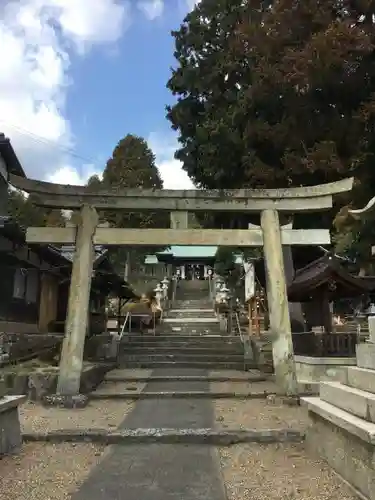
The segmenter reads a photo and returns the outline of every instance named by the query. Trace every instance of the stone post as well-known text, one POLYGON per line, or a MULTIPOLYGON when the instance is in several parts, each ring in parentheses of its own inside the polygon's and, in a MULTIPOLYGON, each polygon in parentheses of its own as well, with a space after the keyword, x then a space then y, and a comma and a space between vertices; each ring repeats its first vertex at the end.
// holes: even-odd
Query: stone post
POLYGON ((171 228, 174 229, 188 229, 188 212, 184 211, 174 211, 170 213, 171 228))
POLYGON ((263 240, 266 269, 267 295, 270 319, 270 326, 272 338, 273 359, 276 379, 277 384, 282 388, 286 395, 293 396, 298 394, 298 387, 294 361, 292 337, 287 295, 280 226, 278 214, 276 210, 268 209, 261 212, 261 225, 263 236, 263 240))
POLYGON ((65 336, 61 356, 59 376, 57 388, 57 395, 65 397, 71 402, 77 396, 77 404, 71 403, 74 407, 78 405, 85 339, 88 318, 88 314, 94 256, 93 238, 98 222, 98 216, 95 208, 84 204, 80 213, 80 219, 77 226, 76 245, 72 269, 67 316, 65 324, 65 336))
POLYGON ((364 369, 371 370, 375 370, 375 316, 369 316, 368 319, 369 334, 369 338, 366 342, 357 344, 356 348, 357 366, 364 369))

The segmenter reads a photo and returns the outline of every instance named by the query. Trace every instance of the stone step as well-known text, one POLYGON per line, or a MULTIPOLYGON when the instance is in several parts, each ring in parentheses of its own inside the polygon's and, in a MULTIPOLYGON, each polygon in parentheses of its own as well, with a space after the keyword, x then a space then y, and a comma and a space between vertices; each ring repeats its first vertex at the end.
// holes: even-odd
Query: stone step
POLYGON ((205 336, 219 336, 223 333, 219 327, 208 326, 204 326, 184 325, 173 325, 169 324, 167 325, 162 325, 162 330, 157 330, 157 334, 163 335, 176 336, 174 337, 183 336, 189 336, 193 337, 198 336, 204 337, 205 336))
POLYGON ((164 329, 167 332, 174 331, 178 332, 184 330, 193 333, 199 331, 220 335, 222 332, 220 323, 216 318, 213 322, 210 317, 210 321, 206 322, 198 321, 188 321, 182 320, 176 321, 175 317, 170 319, 172 320, 166 321, 162 320, 162 323, 157 326, 156 331, 159 332, 163 332, 164 329))
POLYGON ((179 375, 167 376, 159 376, 149 375, 141 376, 143 375, 126 376, 110 372, 105 375, 104 380, 111 382, 122 382, 126 383, 143 382, 174 382, 178 381, 185 382, 262 382, 268 379, 262 374, 258 374, 243 376, 241 374, 246 372, 240 372, 237 376, 233 375, 218 375, 196 376, 183 376, 179 375))
POLYGON ((163 318, 162 322, 163 324, 167 324, 167 323, 179 325, 180 324, 185 324, 189 323, 189 324, 206 326, 208 324, 214 324, 219 325, 219 320, 215 317, 180 317, 176 318, 172 317, 165 317, 167 318, 163 318))
POLYGON ((182 342, 170 342, 166 341, 160 342, 133 341, 135 342, 122 343, 119 349, 140 349, 144 348, 157 349, 161 348, 164 349, 174 349, 181 350, 190 349, 195 350, 204 349, 208 349, 211 351, 219 350, 222 351, 243 349, 243 345, 241 342, 231 343, 205 343, 184 341, 182 342))
MULTIPOLYGON (((95 443, 107 446, 116 444, 124 446, 129 445, 146 446, 150 444, 189 445, 197 445, 223 447, 235 444, 246 443, 268 444, 273 443, 303 443, 304 435, 302 431, 290 429, 228 429, 206 428, 141 428, 103 429, 93 428, 95 429, 66 429, 55 431, 23 432, 22 437, 25 442, 46 442, 55 444, 64 443, 95 443)), ((140 497, 135 493, 134 498, 140 497)), ((110 498, 120 498, 119 496, 110 498)))
POLYGON ((178 309, 182 311, 199 310, 208 310, 208 309, 212 311, 214 310, 212 306, 212 304, 191 304, 187 305, 179 304, 174 304, 174 309, 178 309))
POLYGON ((246 392, 224 392, 202 391, 169 391, 149 392, 145 391, 137 392, 119 392, 108 392, 98 389, 91 393, 90 394, 89 399, 110 400, 116 399, 119 400, 133 400, 156 399, 264 399, 275 393, 259 390, 259 391, 254 390, 246 392))
POLYGON ((141 352, 143 353, 122 352, 120 356, 123 361, 156 361, 181 361, 185 362, 194 361, 209 362, 213 361, 226 362, 243 362, 244 358, 244 353, 231 353, 229 354, 225 353, 219 354, 213 352, 209 354, 196 354, 184 353, 183 349, 181 351, 173 354, 168 353, 168 351, 162 354, 148 353, 141 352))
POLYGON ((200 300, 202 299, 195 300, 191 299, 187 299, 185 300, 175 300, 173 304, 173 309, 212 309, 212 301, 210 300, 200 300))
POLYGON ((121 346, 120 351, 124 353, 137 354, 175 354, 182 353, 194 355, 197 354, 205 354, 208 356, 218 354, 224 355, 233 354, 244 354, 244 348, 242 344, 217 346, 212 347, 210 346, 192 346, 187 344, 177 345, 169 345, 151 344, 145 345, 139 344, 133 345, 129 344, 126 346, 121 346))
MULTIPOLYGON (((119 367, 128 368, 143 368, 147 369, 170 368, 177 368, 175 367, 219 370, 233 370, 244 371, 244 362, 233 362, 203 361, 139 361, 130 361, 122 362, 120 357, 119 363, 119 367)), ((250 365, 246 364, 248 368, 256 368, 256 364, 250 365)))
POLYGON ((373 370, 351 366, 347 368, 345 376, 345 384, 351 387, 365 391, 375 394, 375 370, 373 370))
POLYGON ((190 342, 196 342, 215 345, 213 344, 217 343, 221 344, 226 343, 234 343, 241 342, 240 336, 236 335, 223 335, 219 334, 215 335, 193 334, 182 334, 170 333, 166 334, 158 333, 156 335, 150 334, 131 334, 127 336, 124 336, 122 342, 130 342, 136 341, 155 342, 172 341, 177 343, 189 341, 190 342))
POLYGON ((213 344, 186 341, 180 342, 170 342, 166 341, 160 342, 147 342, 140 340, 142 341, 135 341, 127 343, 121 343, 120 347, 120 351, 132 349, 148 349, 157 350, 161 349, 166 350, 193 350, 191 351, 208 350, 211 352, 220 351, 218 352, 237 351, 243 351, 244 349, 242 342, 230 343, 211 343, 213 344))
POLYGON ((375 370, 375 344, 369 342, 365 343, 357 344, 356 348, 357 366, 360 368, 370 369, 375 370))
POLYGON ((181 335, 183 337, 189 335, 192 337, 196 337, 198 336, 203 337, 218 336, 223 333, 219 328, 207 327, 208 326, 202 327, 203 326, 198 327, 189 325, 178 325, 180 326, 163 325, 163 330, 157 331, 157 334, 160 333, 160 335, 166 335, 178 337, 181 335))
POLYGON ((375 424, 358 417, 323 400, 319 397, 302 397, 300 403, 306 405, 309 411, 321 417, 321 418, 346 431, 350 434, 355 435, 360 439, 375 446, 375 424))
POLYGON ((165 315, 163 319, 170 318, 182 319, 187 318, 197 318, 195 317, 204 318, 208 318, 213 319, 217 321, 217 318, 214 312, 211 311, 207 312, 203 312, 195 311, 191 312, 190 310, 187 310, 187 312, 180 312, 170 311, 165 315))
POLYGON ((183 346, 144 346, 140 345, 134 346, 129 345, 121 351, 125 354, 162 354, 175 355, 183 353, 183 354, 196 355, 219 355, 244 354, 244 349, 242 345, 234 346, 229 346, 225 348, 197 347, 183 346))
POLYGON ((215 314, 215 312, 213 308, 202 309, 198 308, 194 309, 178 309, 173 308, 168 311, 168 314, 173 313, 196 313, 200 314, 205 313, 215 314))
POLYGON ((375 423, 375 394, 370 393, 362 390, 347 386, 339 382, 320 382, 320 398, 327 403, 329 403, 351 414, 368 421, 375 423))

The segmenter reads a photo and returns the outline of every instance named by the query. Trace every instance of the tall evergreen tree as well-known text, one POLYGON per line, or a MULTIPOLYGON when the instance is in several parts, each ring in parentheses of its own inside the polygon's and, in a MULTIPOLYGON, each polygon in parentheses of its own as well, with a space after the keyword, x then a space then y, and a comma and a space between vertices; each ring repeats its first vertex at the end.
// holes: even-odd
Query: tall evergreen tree
POLYGON ((11 218, 21 226, 25 228, 33 226, 52 226, 63 227, 65 224, 65 219, 60 210, 49 210, 41 207, 37 207, 30 202, 29 198, 26 198, 19 190, 10 189, 8 195, 8 213, 11 218))
MULTIPOLYGON (((107 189, 120 188, 118 189, 129 188, 160 189, 164 186, 155 162, 155 156, 144 139, 128 133, 116 146, 110 159, 108 160, 101 181, 96 175, 90 178, 87 185, 88 190, 95 190, 99 188, 107 189)), ((106 211, 101 214, 101 218, 109 222, 112 227, 125 228, 134 228, 169 227, 169 217, 165 214, 158 212, 153 213, 147 212, 126 212, 120 211, 106 211)), ((119 271, 125 269, 125 275, 129 273, 129 262, 136 263, 142 262, 146 254, 155 251, 155 247, 149 248, 143 247, 123 248, 111 252, 112 258, 119 271)))
MULTIPOLYGON (((181 146, 176 155, 191 178, 199 185, 206 188, 278 187, 308 185, 333 181, 353 174, 357 180, 353 194, 338 201, 343 206, 353 197, 355 203, 375 192, 375 170, 371 167, 375 146, 375 56, 374 2, 355 0, 277 0, 273 1, 203 0, 186 18, 178 31, 173 32, 177 64, 167 85, 178 99, 176 104, 168 108, 168 117, 174 129, 178 131, 181 146)), ((244 225, 249 221, 239 218, 239 223, 244 225)), ((319 217, 311 225, 323 223, 319 217)))

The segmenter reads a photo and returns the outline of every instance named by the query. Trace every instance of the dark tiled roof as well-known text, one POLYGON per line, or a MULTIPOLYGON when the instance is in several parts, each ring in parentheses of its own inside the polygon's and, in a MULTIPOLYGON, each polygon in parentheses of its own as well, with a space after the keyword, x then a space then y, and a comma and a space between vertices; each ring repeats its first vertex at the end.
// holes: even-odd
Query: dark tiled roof
POLYGON ((0 154, 3 158, 6 164, 9 173, 23 177, 26 177, 25 173, 21 164, 13 148, 9 139, 5 137, 4 133, 0 133, 0 154))
POLYGON ((323 286, 329 292, 330 299, 339 298, 347 298, 354 297, 372 292, 375 288, 375 278, 363 278, 355 276, 346 271, 339 259, 333 255, 327 254, 304 267, 296 272, 293 280, 288 289, 288 297, 290 301, 303 301, 308 300, 321 294, 323 286))
MULTIPOLYGON (((75 249, 75 245, 63 245, 59 250, 62 256, 71 262, 73 262, 74 255, 75 249)), ((95 265, 97 265, 99 260, 101 261, 104 256, 106 256, 108 252, 109 251, 102 246, 97 245, 94 249, 95 249, 95 265)))

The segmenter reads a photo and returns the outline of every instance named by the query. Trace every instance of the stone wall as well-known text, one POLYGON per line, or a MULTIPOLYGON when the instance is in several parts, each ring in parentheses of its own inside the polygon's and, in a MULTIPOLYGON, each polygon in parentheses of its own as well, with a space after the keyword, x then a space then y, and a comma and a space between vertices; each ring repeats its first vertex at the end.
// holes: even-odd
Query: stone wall
POLYGON ((341 382, 345 380, 346 368, 348 366, 356 366, 356 358, 335 358, 302 356, 296 355, 295 360, 297 376, 297 380, 309 383, 317 383, 321 381, 328 381, 332 380, 341 382))
POLYGON ((375 500, 375 446, 367 442, 363 441, 356 436, 334 425, 328 421, 324 420, 310 411, 310 415, 312 424, 308 429, 306 437, 306 444, 309 451, 323 459, 339 474, 352 484, 360 493, 370 500, 375 500))
MULTIPOLYGON (((42 401, 43 397, 50 394, 54 394, 56 390, 59 370, 57 366, 30 370, 30 372, 24 371, 8 371, 3 374, 3 381, 5 388, 6 395, 17 395, 21 394, 26 395, 29 400, 37 402, 42 401)), ((82 394, 86 394, 90 392, 102 382, 106 373, 115 366, 113 363, 98 363, 84 368, 81 377, 81 386, 80 390, 82 394)))
POLYGON ((13 321, 0 321, 0 331, 6 333, 34 334, 39 333, 39 329, 36 323, 19 322, 13 321))

